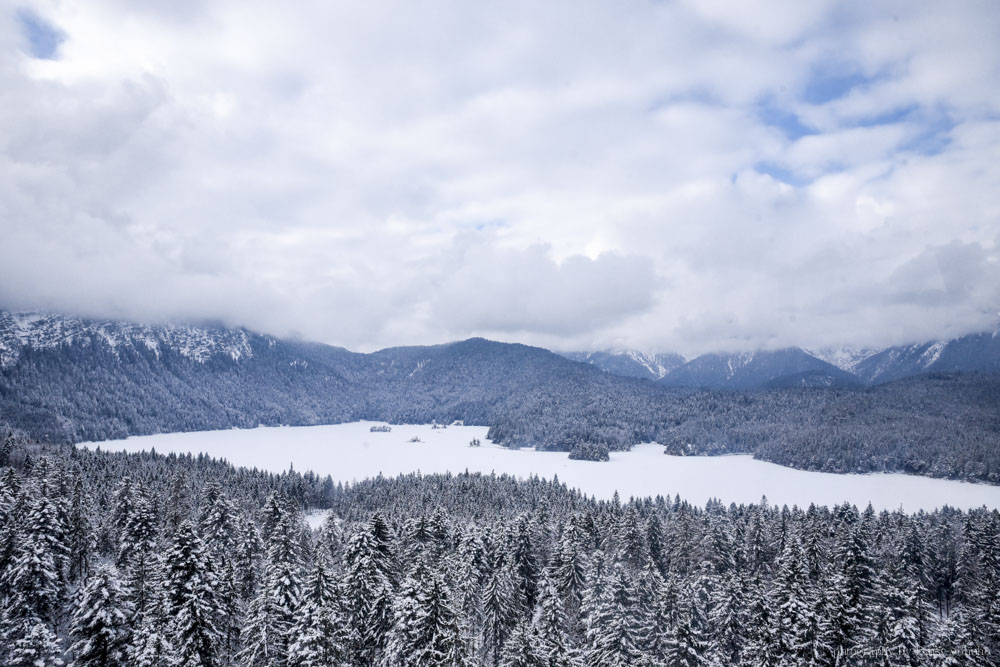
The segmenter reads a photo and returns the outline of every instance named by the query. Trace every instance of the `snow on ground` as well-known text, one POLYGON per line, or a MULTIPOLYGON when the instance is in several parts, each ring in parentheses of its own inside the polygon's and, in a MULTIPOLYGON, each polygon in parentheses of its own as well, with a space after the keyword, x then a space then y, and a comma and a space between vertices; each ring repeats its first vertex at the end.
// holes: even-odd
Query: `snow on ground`
POLYGON ((305 523, 309 526, 310 529, 315 530, 319 529, 323 524, 329 514, 330 510, 311 510, 306 512, 304 516, 305 523))
POLYGON ((679 494, 683 499, 702 505, 712 497, 727 503, 756 503, 765 495, 771 504, 807 507, 811 503, 831 505, 847 500, 863 508, 870 501, 876 509, 929 510, 946 504, 959 508, 979 507, 1000 508, 1000 487, 899 474, 841 475, 797 470, 756 460, 747 455, 712 457, 677 457, 664 455, 661 445, 638 445, 628 452, 612 452, 610 462, 571 461, 565 452, 542 452, 505 449, 486 440, 486 427, 454 426, 436 430, 427 425, 393 425, 390 433, 369 432, 373 422, 304 427, 264 427, 255 429, 163 434, 80 445, 114 451, 139 451, 153 449, 160 453, 205 453, 237 465, 279 472, 290 467, 331 475, 335 481, 352 482, 379 475, 390 476, 418 471, 425 473, 469 471, 507 473, 523 477, 535 474, 548 480, 557 474, 560 481, 598 498, 610 498, 617 489, 623 500, 632 497, 679 494), (478 449, 467 445, 474 437, 483 443, 478 449), (409 442, 415 436, 423 442, 409 442))

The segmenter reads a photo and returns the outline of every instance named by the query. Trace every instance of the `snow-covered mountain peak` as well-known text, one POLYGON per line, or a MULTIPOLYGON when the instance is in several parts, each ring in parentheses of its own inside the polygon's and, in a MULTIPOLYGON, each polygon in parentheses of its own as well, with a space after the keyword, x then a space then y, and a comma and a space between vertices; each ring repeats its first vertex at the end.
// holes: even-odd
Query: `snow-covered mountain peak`
POLYGON ((159 357, 164 349, 170 349, 189 359, 203 363, 218 355, 224 355, 236 361, 253 356, 248 333, 241 329, 206 328, 183 325, 162 325, 154 326, 112 321, 94 321, 78 318, 30 312, 0 312, 0 366, 9 366, 16 362, 24 348, 39 350, 50 349, 66 344, 103 342, 118 354, 119 348, 137 348, 141 346, 153 352, 159 357))
POLYGON ((815 357, 833 365, 842 370, 849 372, 854 372, 855 367, 861 362, 879 352, 881 350, 865 347, 848 347, 830 347, 819 349, 814 349, 806 350, 807 353, 815 357))
POLYGON ((566 352, 561 355, 575 361, 591 364, 607 372, 614 374, 645 379, 659 380, 666 376, 669 372, 685 363, 686 359, 679 354, 646 352, 632 349, 608 349, 608 350, 588 352, 566 352))
POLYGON ((622 353, 639 365, 643 367, 656 379, 661 379, 669 372, 678 365, 676 360, 680 359, 683 364, 683 358, 678 355, 666 355, 644 352, 633 350, 629 350, 622 353))

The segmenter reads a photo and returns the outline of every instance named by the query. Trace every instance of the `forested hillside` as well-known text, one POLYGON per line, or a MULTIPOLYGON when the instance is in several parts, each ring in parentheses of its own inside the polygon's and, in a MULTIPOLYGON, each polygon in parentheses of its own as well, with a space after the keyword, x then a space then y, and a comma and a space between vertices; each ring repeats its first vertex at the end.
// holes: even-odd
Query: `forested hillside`
POLYGON ((774 386, 850 387, 862 385, 860 380, 849 373, 798 348, 740 354, 708 354, 702 355, 668 373, 660 382, 669 386, 726 389, 750 389, 774 386))
POLYGON ((8 350, 0 374, 0 421, 55 443, 110 439, 150 433, 284 424, 311 425, 366 419, 416 423, 463 421, 490 427, 490 438, 506 446, 531 446, 572 452, 574 456, 597 459, 640 442, 660 442, 673 454, 751 453, 766 460, 803 468, 840 472, 894 471, 997 482, 1000 476, 1000 376, 971 374, 922 376, 866 389, 790 388, 739 392, 674 389, 646 381, 612 375, 587 364, 573 362, 543 349, 474 339, 440 346, 395 348, 363 355, 324 345, 280 340, 240 330, 156 329, 47 320, 44 342, 8 350))
POLYGON ((69 663, 83 667, 407 665, 739 665, 804 664, 992 665, 1000 654, 1000 517, 997 512, 942 510, 912 515, 839 507, 780 508, 768 505, 694 507, 678 499, 594 502, 553 482, 473 475, 379 478, 344 487, 309 473, 271 474, 235 468, 204 457, 113 454, 37 445, 0 435, 0 663, 14 667, 69 663), (319 531, 305 527, 303 509, 331 510, 319 531))
POLYGON ((682 355, 668 353, 656 354, 633 351, 619 352, 599 351, 595 352, 565 352, 560 355, 572 360, 590 364, 612 374, 651 380, 659 380, 675 369, 685 364, 685 359, 682 355))

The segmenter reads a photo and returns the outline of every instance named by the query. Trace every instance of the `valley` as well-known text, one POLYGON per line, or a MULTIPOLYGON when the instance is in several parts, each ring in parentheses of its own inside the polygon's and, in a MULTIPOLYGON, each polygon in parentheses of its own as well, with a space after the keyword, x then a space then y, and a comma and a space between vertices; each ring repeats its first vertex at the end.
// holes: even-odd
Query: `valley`
POLYGON ((417 472, 425 474, 470 472, 508 474, 523 479, 534 475, 550 481, 554 479, 599 500, 610 500, 617 491, 621 499, 677 495, 701 507, 714 498, 726 505, 759 503, 764 495, 770 504, 807 507, 811 504, 832 506, 847 502, 863 508, 870 502, 875 510, 930 511, 940 507, 1000 509, 1000 487, 900 474, 843 475, 799 470, 755 460, 748 455, 706 456, 666 456, 661 445, 641 444, 626 452, 612 452, 609 463, 570 460, 565 453, 505 448, 488 441, 485 428, 472 426, 393 425, 391 432, 370 432, 374 422, 357 422, 336 425, 304 427, 269 427, 155 435, 80 445, 87 448, 135 453, 154 450, 161 454, 204 454, 243 467, 278 473, 289 470, 311 470, 321 477, 330 475, 334 482, 354 483, 381 475, 387 478, 417 472), (468 446, 473 437, 483 442, 478 448, 468 446))

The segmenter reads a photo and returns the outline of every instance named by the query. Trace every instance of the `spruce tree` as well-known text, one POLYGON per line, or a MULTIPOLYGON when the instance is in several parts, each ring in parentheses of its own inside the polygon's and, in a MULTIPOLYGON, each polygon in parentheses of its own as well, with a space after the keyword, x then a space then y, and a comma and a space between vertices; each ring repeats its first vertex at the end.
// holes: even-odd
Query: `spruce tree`
POLYGON ((666 650, 664 656, 668 665, 679 667, 694 667, 705 663, 711 652, 707 632, 707 620, 698 583, 694 580, 690 580, 680 589, 677 601, 676 621, 666 640, 666 650))
POLYGON ((218 604, 216 599, 217 579, 207 560, 203 544, 190 520, 184 520, 178 526, 165 562, 166 576, 166 602, 168 615, 172 620, 170 635, 175 645, 176 652, 171 664, 177 667, 209 666, 218 664, 219 634, 216 625, 218 613, 218 604))
POLYGON ((984 667, 995 665, 982 645, 976 642, 974 624, 959 604, 953 610, 952 615, 939 624, 925 653, 926 664, 944 667, 984 667))
POLYGON ((552 578, 548 573, 543 573, 539 588, 539 604, 532 624, 531 633, 536 653, 541 657, 546 667, 570 667, 573 663, 573 653, 567 633, 567 623, 563 603, 552 578))
POLYGON ((175 654, 175 648, 170 638, 171 628, 170 620, 167 616, 165 600, 161 598, 151 602, 148 610, 139 620, 134 630, 129 651, 130 665, 134 667, 159 667, 170 664, 170 660, 175 654))
POLYGON ((135 613, 141 615, 145 612, 152 596, 151 591, 156 564, 157 544, 157 523, 145 488, 140 485, 135 488, 128 513, 121 534, 116 562, 123 575, 135 613))
POLYGON ((280 667, 286 665, 288 660, 292 629, 301 594, 299 545, 296 515, 283 508, 270 532, 262 584, 260 590, 248 609, 241 659, 250 665, 273 665, 280 667))
POLYGON ((116 667, 130 665, 127 654, 131 633, 129 625, 131 611, 116 572, 109 566, 101 566, 96 569, 93 575, 87 581, 72 619, 70 634, 74 641, 71 650, 74 656, 73 667, 116 667))
POLYGON ((495 663, 499 661, 501 651, 518 619, 518 614, 513 569, 509 562, 499 553, 492 558, 490 567, 484 577, 481 600, 483 636, 483 647, 488 659, 495 663))
POLYGON ((723 664, 738 664, 741 647, 746 643, 749 622, 748 613, 748 583, 743 572, 732 570, 722 576, 720 584, 715 591, 712 601, 709 624, 712 629, 712 642, 713 652, 718 661, 723 664))
POLYGON ((566 602, 571 620, 576 620, 579 616, 583 598, 583 592, 587 583, 587 573, 589 562, 585 535, 576 518, 572 517, 567 523, 559 540, 556 565, 553 577, 557 589, 566 602))
POLYGON ((776 642, 775 650, 782 660, 794 663, 805 664, 812 650, 809 635, 812 624, 812 615, 814 608, 805 551, 801 539, 796 533, 786 539, 785 547, 778 561, 777 570, 768 601, 772 610, 773 636, 776 642))
POLYGON ((303 591, 302 601, 292 631, 293 640, 290 646, 288 664, 294 667, 322 667, 341 663, 345 658, 346 652, 343 620, 340 616, 337 586, 331 571, 327 555, 321 551, 317 557, 303 591))
POLYGON ((60 667, 65 664, 61 657, 62 651, 60 644, 55 634, 46 623, 37 620, 26 626, 24 633, 12 643, 8 660, 8 667, 60 667))
POLYGON ((587 646, 585 654, 587 665, 595 667, 632 665, 639 661, 642 655, 639 645, 639 626, 633 593, 634 586, 630 576, 622 564, 616 562, 603 577, 604 583, 593 611, 588 615, 586 632, 587 646))
POLYGON ((376 514, 351 537, 345 552, 345 593, 350 609, 351 630, 353 639, 352 654, 354 660, 371 664, 379 660, 392 624, 393 585, 392 580, 392 559, 387 526, 381 516, 376 514))
POLYGON ((450 592, 441 575, 430 570, 425 560, 421 558, 402 585, 394 605, 394 624, 388 640, 383 662, 386 666, 461 665, 471 664, 459 617, 451 598, 450 592))
POLYGON ((868 550, 868 541, 863 527, 854 524, 854 512, 847 512, 848 521, 840 524, 837 535, 837 544, 831 564, 834 573, 829 577, 831 640, 835 652, 845 655, 851 655, 857 652, 859 644, 863 641, 864 630, 872 618, 872 601, 874 574, 868 550))
POLYGON ((430 579, 428 592, 422 603, 421 626, 417 645, 418 648, 416 665, 445 665, 459 667, 471 664, 459 617, 451 598, 448 587, 440 573, 433 573, 430 579))
POLYGON ((92 510, 89 495, 85 489, 82 477, 77 473, 74 480, 67 525, 67 544, 69 564, 69 580, 75 582, 89 576, 90 558, 96 541, 90 515, 92 510))
POLYGON ((520 614, 529 614, 534 607, 537 597, 538 579, 540 575, 540 569, 528 519, 524 514, 516 519, 511 536, 509 558, 514 570, 515 578, 515 586, 518 594, 520 614))
POLYGON ((548 667, 545 656, 541 654, 535 640, 534 634, 526 622, 517 624, 511 633, 496 664, 506 667, 548 667))
POLYGON ((62 602, 63 578, 56 554, 62 543, 53 538, 55 518, 53 505, 45 497, 39 497, 25 520, 15 558, 5 578, 5 596, 7 603, 4 609, 5 625, 25 630, 39 621, 53 628, 60 615, 62 602))

